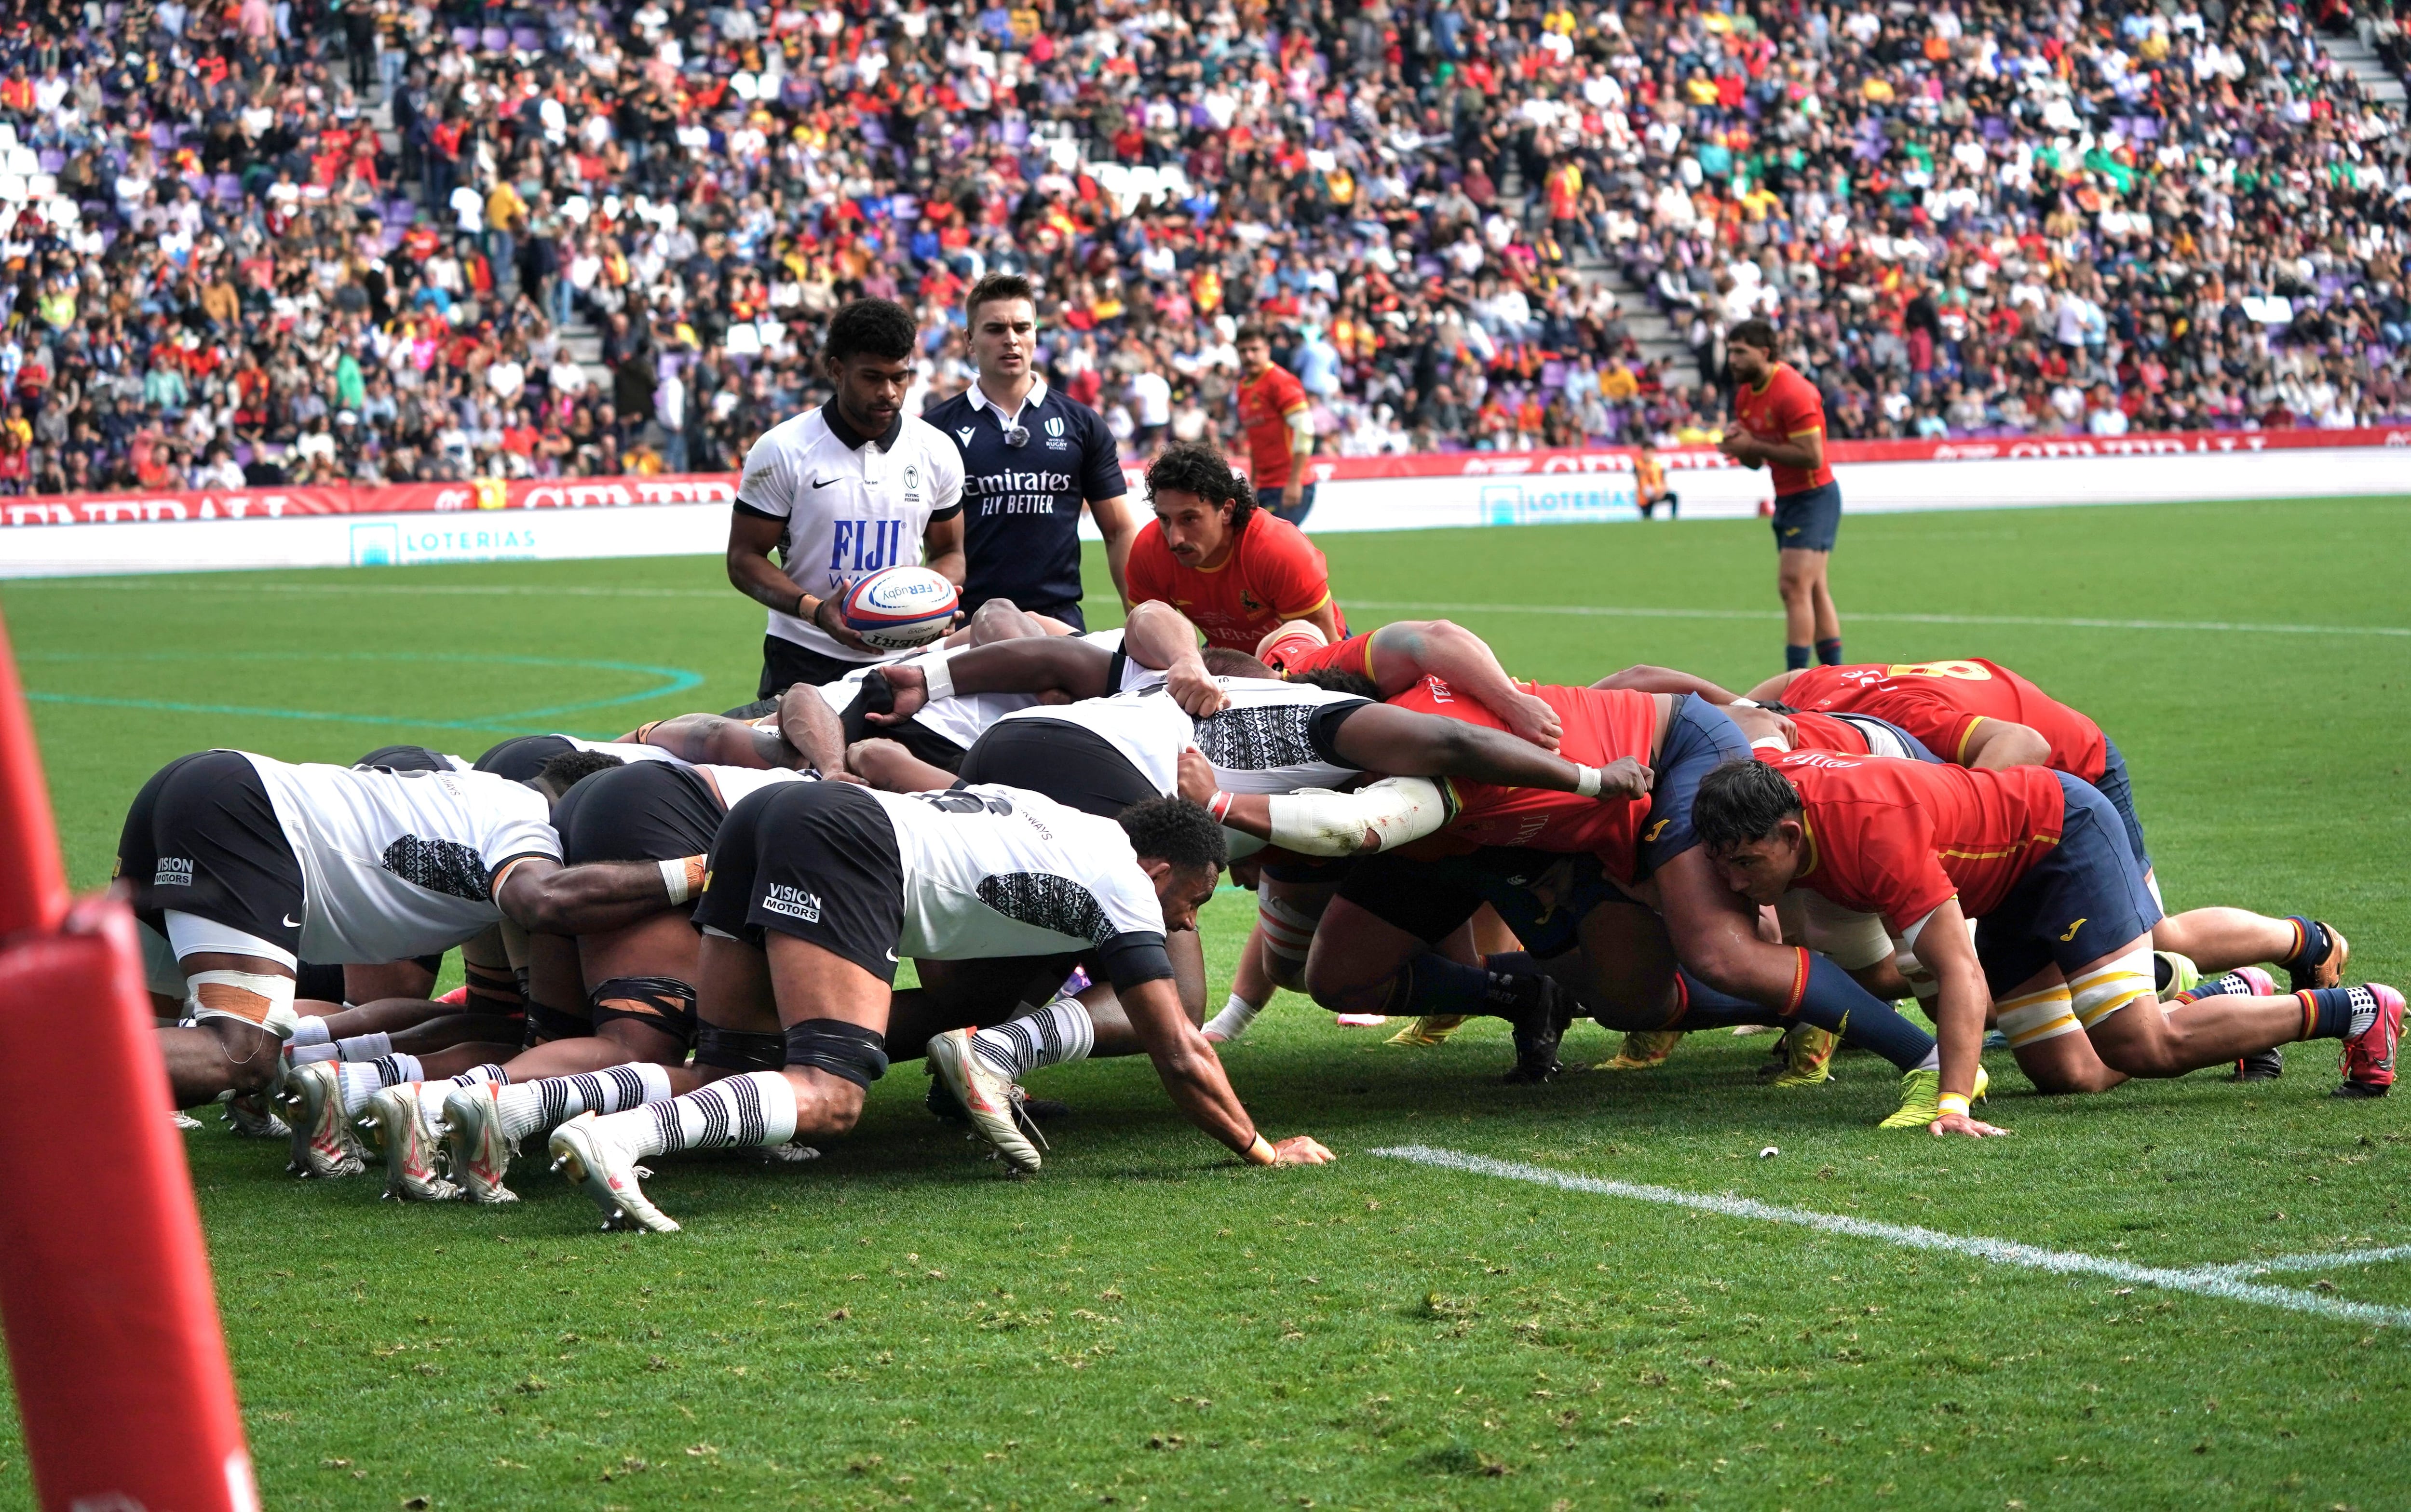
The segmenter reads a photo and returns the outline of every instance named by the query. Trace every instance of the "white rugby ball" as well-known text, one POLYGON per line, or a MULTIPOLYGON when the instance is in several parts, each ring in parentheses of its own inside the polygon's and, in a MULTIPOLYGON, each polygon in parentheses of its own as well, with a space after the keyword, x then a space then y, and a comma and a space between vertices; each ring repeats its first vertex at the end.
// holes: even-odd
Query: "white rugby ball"
POLYGON ((921 647, 945 634, 951 625, 959 603, 956 586, 941 574, 922 566, 896 566, 873 573, 855 582, 845 594, 841 605, 844 623, 869 645, 882 649, 901 650, 921 647))

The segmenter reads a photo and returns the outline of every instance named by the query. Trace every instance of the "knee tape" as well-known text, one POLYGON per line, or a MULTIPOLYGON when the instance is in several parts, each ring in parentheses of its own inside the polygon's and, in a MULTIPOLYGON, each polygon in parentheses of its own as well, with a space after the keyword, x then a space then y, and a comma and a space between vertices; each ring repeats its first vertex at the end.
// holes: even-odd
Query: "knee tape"
POLYGON ((533 1001, 527 1003, 525 1024, 525 1043, 530 1047, 553 1040, 590 1037, 592 1032, 592 1024, 583 1016, 533 1001))
POLYGON ((634 1019, 667 1034, 691 1040, 696 1032, 695 989, 684 981, 665 977, 615 978, 599 984, 590 995, 590 1012, 595 1028, 618 1019, 634 1019))
POLYGON ((786 1064, 785 1038, 779 1033, 757 1033, 731 1030, 706 1023, 696 1027, 695 1065, 742 1071, 777 1071, 786 1064))
POLYGON ((2069 991, 2065 984, 2056 984, 1995 1005, 1995 1024, 2014 1050, 2066 1034, 2077 1033, 2082 1027, 2074 1012, 2069 991))
POLYGON ((486 971, 464 962, 463 974, 469 998, 478 1006, 495 1011, 522 1011, 525 1007, 523 985, 518 975, 501 976, 486 971))
POLYGON ((881 1034, 845 1021, 821 1019, 801 1021, 785 1028, 785 1067, 817 1069, 865 1088, 884 1075, 889 1063, 881 1034))
POLYGON ((1259 883, 1259 924, 1266 949, 1276 956, 1303 965, 1308 956, 1319 918, 1309 915, 1287 899, 1273 894, 1268 884, 1259 883))
POLYGON ((292 978, 229 970, 211 970, 191 974, 186 980, 188 1012, 197 1023, 215 1019, 236 1020, 274 1034, 281 1041, 290 1040, 300 1025, 295 1008, 295 983, 292 978))
POLYGON ((2151 953, 2146 946, 2092 971, 2072 979, 2068 983, 2078 1022, 2089 1028, 2117 1011, 2155 993, 2155 978, 2151 953))

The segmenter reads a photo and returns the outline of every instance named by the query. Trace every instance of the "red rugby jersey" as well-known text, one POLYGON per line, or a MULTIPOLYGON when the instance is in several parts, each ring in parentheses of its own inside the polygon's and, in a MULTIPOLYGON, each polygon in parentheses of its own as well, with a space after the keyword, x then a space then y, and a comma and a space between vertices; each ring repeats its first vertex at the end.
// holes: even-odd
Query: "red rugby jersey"
MULTIPOLYGON (((1444 853, 1461 853, 1483 846, 1522 847, 1560 853, 1593 852, 1620 882, 1632 880, 1636 843, 1650 809, 1648 800, 1605 802, 1571 793, 1446 778, 1458 812, 1439 837, 1444 853)), ((1627 755, 1645 764, 1650 761, 1656 728, 1656 699, 1649 693, 1526 684, 1517 685, 1549 704, 1559 715, 1564 733, 1558 754, 1575 763, 1601 766, 1627 755)), ((1505 722, 1477 701, 1458 693, 1439 677, 1427 676, 1388 702, 1393 705, 1502 730, 1505 722)))
POLYGON ((2049 768, 2097 782, 2106 765, 2106 742, 2100 728, 2082 714, 2049 697, 2031 682, 1991 661, 1970 659, 1916 663, 1812 668, 1791 680, 1778 698, 1789 706, 1813 712, 1861 713, 1883 719, 1909 732, 1945 762, 1961 763, 1967 736, 1985 719, 2022 723, 2037 730, 2050 745, 2049 768))
POLYGON ((1126 569, 1132 602, 1169 602, 1197 625, 1209 643, 1252 654, 1265 633, 1280 622, 1308 617, 1332 599, 1325 558, 1295 527, 1259 509, 1252 514, 1222 565, 1207 571, 1187 566, 1173 556, 1159 527, 1143 528, 1134 540, 1126 569))
POLYGON ((1335 669, 1371 677, 1370 643, 1373 632, 1362 632, 1324 646, 1311 646, 1302 637, 1268 647, 1263 656, 1275 672, 1293 673, 1335 669))
POLYGON ((1968 918, 1979 918, 1996 907, 2031 865, 2058 843, 2064 821, 2065 795, 2058 778, 2046 768, 2028 766, 1995 772, 1924 763, 1879 759, 1854 760, 1821 751, 1801 750, 1764 758, 1800 794, 1809 843, 1808 857, 1793 883, 1857 911, 1879 913, 1895 935, 1903 933, 1955 895, 1968 918))
MULTIPOLYGON (((1738 385, 1732 399, 1732 415, 1739 426, 1761 441, 1778 443, 1812 433, 1823 436, 1826 427, 1821 396, 1815 385, 1786 363, 1776 362, 1764 386, 1738 385)), ((1834 481, 1829 461, 1811 472, 1769 462, 1768 466, 1775 491, 1779 496, 1804 491, 1834 481)))

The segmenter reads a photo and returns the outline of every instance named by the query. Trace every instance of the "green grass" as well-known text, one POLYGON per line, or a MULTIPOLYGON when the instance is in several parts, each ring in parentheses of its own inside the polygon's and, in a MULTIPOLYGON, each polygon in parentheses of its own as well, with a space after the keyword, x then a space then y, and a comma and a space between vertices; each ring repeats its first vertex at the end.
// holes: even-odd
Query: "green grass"
MULTIPOLYGON (((1472 1029, 1439 1051, 1397 1052, 1286 996, 1228 1057, 1235 1084, 1270 1132, 1315 1132, 1342 1156, 1321 1171, 1242 1170, 1171 1112, 1143 1062, 1092 1063, 1037 1082, 1076 1106, 1038 1180, 1012 1183, 920 1111, 917 1064, 881 1083, 857 1134, 802 1169, 670 1161, 650 1189, 689 1229, 674 1238, 601 1236, 584 1199, 529 1168, 515 1210, 393 1208, 369 1181, 303 1186, 278 1174, 283 1153, 206 1131, 188 1138, 261 1483, 272 1507, 640 1507, 715 1501, 803 1505, 2028 1506, 2397 1506, 2411 1364, 2402 1331, 1414 1167, 1366 1152, 1404 1142, 2177 1267, 2410 1241, 2411 1103, 2333 1103, 2331 1048, 2298 1049, 2282 1082, 2243 1090, 2213 1072, 2090 1099, 2037 1098, 2000 1055, 1991 1115, 2018 1136, 1980 1145, 1876 1132, 1892 1079, 1857 1057, 1825 1089, 1775 1095, 1750 1076, 1766 1041, 1695 1037, 1661 1072, 1503 1088, 1504 1030, 1472 1029)), ((1834 569, 1854 661, 1991 656, 2097 716, 2126 749, 2172 907, 2218 901, 2332 918, 2355 939, 2355 975, 2404 980, 2411 641, 2400 636, 2076 625, 2070 619, 2359 627, 2404 625, 2411 500, 1853 517, 1834 569)), ((403 739, 473 752, 511 732, 617 733, 646 718, 751 697, 760 618, 704 559, 7 585, 0 592, 37 717, 71 872, 80 887, 105 880, 124 802, 168 757, 217 743, 329 761, 403 739)), ((1524 676, 1577 682, 1645 660, 1746 685, 1773 669, 1780 638, 1762 525, 1695 523, 1326 538, 1337 585, 1359 626, 1426 604, 1614 607, 1602 615, 1452 608, 1524 676)), ((2411 1305, 2411 1263, 2267 1278, 2366 1301, 2411 1305)), ((1229 894, 1206 922, 1219 998, 1251 905, 1229 894)), ((13 1420, 0 1445, 0 1505, 31 1501, 13 1420)), ((1585 1026, 1568 1058, 1601 1059, 1613 1041, 1585 1026)))

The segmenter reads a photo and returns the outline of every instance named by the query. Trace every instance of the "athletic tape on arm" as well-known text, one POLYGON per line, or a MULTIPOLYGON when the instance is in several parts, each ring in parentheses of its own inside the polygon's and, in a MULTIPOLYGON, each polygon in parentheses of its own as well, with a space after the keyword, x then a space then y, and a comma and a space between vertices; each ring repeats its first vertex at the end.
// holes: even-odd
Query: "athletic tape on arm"
POLYGON ((1438 785, 1425 778, 1392 778, 1346 794, 1315 790, 1270 797, 1268 803, 1272 843, 1299 854, 1336 856, 1362 853, 1368 832, 1376 838, 1372 850, 1387 850, 1437 832, 1450 817, 1446 798, 1438 785))

